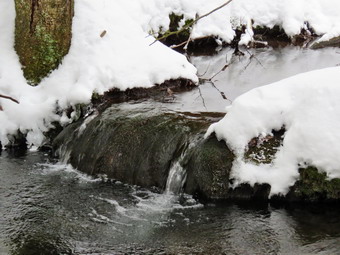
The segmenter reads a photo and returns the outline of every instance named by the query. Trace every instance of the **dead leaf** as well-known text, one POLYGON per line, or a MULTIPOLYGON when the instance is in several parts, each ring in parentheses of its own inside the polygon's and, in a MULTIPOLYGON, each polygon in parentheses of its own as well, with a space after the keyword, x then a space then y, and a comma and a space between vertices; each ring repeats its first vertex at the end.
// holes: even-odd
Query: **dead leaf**
POLYGON ((107 31, 105 29, 100 35, 101 39, 102 38, 106 35, 107 31))

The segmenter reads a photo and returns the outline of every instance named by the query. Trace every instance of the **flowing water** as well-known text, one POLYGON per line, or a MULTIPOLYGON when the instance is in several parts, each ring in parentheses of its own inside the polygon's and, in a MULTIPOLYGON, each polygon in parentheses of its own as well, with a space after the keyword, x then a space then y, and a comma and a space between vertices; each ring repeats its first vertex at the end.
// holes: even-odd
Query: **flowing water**
POLYGON ((3 151, 0 160, 0 254, 173 254, 333 254, 340 254, 340 208, 327 206, 279 208, 267 204, 253 205, 249 203, 242 204, 202 205, 189 196, 177 196, 170 194, 164 194, 107 180, 103 177, 94 179, 79 173, 68 166, 51 162, 50 158, 42 153, 34 152, 14 156, 3 151))
MULTIPOLYGON (((185 180, 186 174, 179 161, 173 163, 169 176, 165 194, 156 189, 148 190, 107 179, 103 176, 95 179, 77 172, 69 166, 56 162, 47 155, 39 152, 16 153, 3 151, 0 156, 0 254, 36 255, 43 254, 235 254, 318 254, 329 255, 340 254, 340 206, 321 205, 311 206, 293 205, 289 207, 280 207, 268 204, 236 203, 213 204, 203 205, 187 195, 178 195, 185 180)), ((221 111, 237 96, 252 88, 304 71, 340 64, 340 55, 337 49, 328 49, 315 51, 292 48, 250 50, 257 57, 232 58, 230 50, 226 49, 214 56, 198 57, 191 57, 205 81, 201 82, 199 89, 176 95, 170 103, 145 101, 133 105, 138 108, 148 104, 180 111, 221 111), (231 61, 233 63, 220 72, 231 61), (205 79, 212 78, 213 83, 205 79)))

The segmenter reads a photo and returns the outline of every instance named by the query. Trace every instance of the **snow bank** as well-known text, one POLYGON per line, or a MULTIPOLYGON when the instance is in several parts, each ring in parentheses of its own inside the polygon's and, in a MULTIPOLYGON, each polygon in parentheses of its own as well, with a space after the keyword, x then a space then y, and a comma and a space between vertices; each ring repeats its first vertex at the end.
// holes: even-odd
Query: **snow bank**
MULTIPOLYGON (((246 33, 241 40, 241 44, 247 44, 252 40, 253 32, 251 26, 251 21, 253 21, 253 27, 260 26, 271 28, 277 25, 283 28, 288 36, 293 36, 300 33, 301 29, 306 27, 307 22, 315 31, 315 33, 322 36, 321 40, 327 40, 340 35, 340 2, 337 0, 298 0, 234 0, 229 5, 198 21, 192 32, 192 39, 213 35, 229 43, 234 37, 234 29, 244 24, 248 28, 246 33)), ((197 13, 200 17, 226 2, 226 0, 197 0, 193 1, 189 0, 164 0, 158 15, 154 16, 153 20, 161 20, 165 13, 169 13, 169 9, 178 14, 184 14, 185 19, 194 19, 197 13)), ((165 29, 169 28, 164 20, 161 24, 165 29)), ((158 27, 151 26, 156 32, 158 27)), ((159 22, 150 22, 154 24, 159 22)))
POLYGON ((55 113, 56 108, 63 109, 76 104, 89 102, 93 91, 100 93, 114 87, 122 90, 135 87, 150 87, 170 79, 185 78, 197 81, 196 70, 182 55, 157 42, 150 46, 155 39, 143 30, 144 23, 150 18, 147 14, 147 10, 143 10, 141 1, 134 1, 135 6, 125 1, 119 1, 101 0, 97 1, 85 0, 75 0, 75 15, 73 21, 71 48, 68 55, 64 58, 63 63, 36 87, 29 86, 24 78, 18 58, 14 50, 14 22, 15 16, 14 1, 0 1, 0 57, 0 93, 12 96, 21 102, 17 105, 8 100, 0 99, 1 104, 5 110, 0 112, 0 139, 3 145, 8 143, 8 135, 13 134, 20 130, 27 135, 28 143, 38 145, 42 143, 44 138, 43 133, 52 127, 51 122, 56 121, 69 122, 66 116, 61 117, 55 113), (104 37, 99 36, 105 29, 106 33, 104 37))
POLYGON ((205 136, 215 132, 218 139, 224 139, 237 156, 233 168, 233 177, 237 180, 237 184, 244 182, 252 184, 259 183, 269 183, 272 187, 271 194, 286 193, 288 189, 298 178, 298 165, 310 165, 326 172, 329 178, 340 178, 340 163, 339 159, 340 153, 340 135, 339 131, 340 125, 340 102, 339 98, 340 92, 340 67, 333 67, 297 75, 266 86, 254 89, 238 97, 228 109, 225 117, 220 121, 210 126, 205 136), (278 151, 271 165, 257 164, 243 161, 244 152, 251 138, 263 135, 270 134, 273 129, 279 130, 283 125, 286 130, 282 146, 278 151))
MULTIPOLYGON (((71 48, 61 65, 47 77, 36 87, 30 87, 24 79, 18 58, 13 48, 14 42, 14 28, 15 10, 13 1, 0 1, 0 93, 14 97, 20 101, 20 106, 6 100, 0 99, 4 111, 0 112, 0 139, 3 145, 8 142, 8 135, 20 131, 27 133, 28 143, 38 145, 42 143, 44 138, 43 133, 50 128, 53 121, 60 121, 64 123, 71 121, 54 113, 57 108, 62 110, 71 105, 89 102, 93 91, 100 93, 114 87, 122 90, 138 86, 149 87, 169 79, 183 77, 197 82, 196 70, 183 56, 169 49, 158 42, 150 46, 155 38, 146 35, 149 32, 169 29, 169 13, 183 14, 185 19, 192 19, 199 15, 205 14, 225 2, 225 0, 161 0, 151 0, 147 2, 140 0, 75 0, 75 14, 73 22, 71 48), (105 29, 106 33, 104 37, 99 36, 105 29)), ((234 0, 230 5, 199 21, 195 26, 192 33, 193 38, 214 35, 228 42, 234 38, 234 28, 242 24, 248 24, 247 34, 240 41, 245 44, 252 39, 251 19, 257 25, 272 27, 279 24, 290 35, 298 34, 307 21, 325 40, 340 34, 340 2, 336 0, 302 0, 298 1, 288 0, 234 0)))

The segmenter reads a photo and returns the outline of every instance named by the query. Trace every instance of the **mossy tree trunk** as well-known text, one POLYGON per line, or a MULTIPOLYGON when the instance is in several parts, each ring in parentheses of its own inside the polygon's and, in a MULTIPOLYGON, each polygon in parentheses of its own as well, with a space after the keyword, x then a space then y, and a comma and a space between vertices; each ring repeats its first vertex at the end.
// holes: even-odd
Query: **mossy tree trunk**
POLYGON ((36 85, 53 70, 57 68, 63 58, 68 52, 71 41, 71 34, 72 20, 74 12, 74 0, 15 0, 16 15, 15 26, 15 47, 21 63, 25 77, 30 84, 36 85))

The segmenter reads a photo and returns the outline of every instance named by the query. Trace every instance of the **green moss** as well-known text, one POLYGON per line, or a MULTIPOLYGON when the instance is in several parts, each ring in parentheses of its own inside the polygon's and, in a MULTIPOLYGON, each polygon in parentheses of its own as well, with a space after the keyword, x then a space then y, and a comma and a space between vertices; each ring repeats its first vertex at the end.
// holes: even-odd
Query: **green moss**
POLYGON ((51 71, 57 68, 60 63, 63 56, 62 50, 58 44, 58 42, 54 39, 53 35, 49 34, 47 30, 43 27, 37 27, 36 38, 39 42, 35 47, 34 51, 36 56, 33 56, 34 61, 29 65, 24 68, 24 74, 30 84, 34 85, 40 83, 43 77, 47 76, 51 71))
POLYGON ((182 15, 178 15, 174 13, 171 13, 169 16, 170 21, 169 28, 170 31, 177 31, 179 28, 179 22, 185 17, 182 15))
POLYGON ((99 100, 101 96, 99 94, 99 92, 98 94, 95 90, 92 94, 91 101, 99 100))
POLYGON ((273 135, 269 135, 263 138, 256 137, 254 138, 249 142, 247 151, 245 153, 245 159, 253 162, 259 164, 270 164, 274 158, 276 153, 281 145, 282 145, 283 137, 285 131, 283 127, 281 130, 277 131, 272 131, 273 135))
POLYGON ((160 34, 158 38, 162 38, 167 41, 172 43, 173 42, 180 42, 185 41, 189 38, 191 29, 192 29, 193 20, 191 19, 185 20, 184 25, 180 28, 179 23, 184 19, 184 15, 178 15, 172 12, 169 16, 170 22, 169 26, 169 30, 162 32, 162 30, 160 27, 160 34))
POLYGON ((192 194, 196 194, 202 198, 207 199, 224 199, 228 196, 229 182, 228 183, 230 171, 234 157, 233 153, 229 150, 224 141, 218 141, 213 135, 207 139, 202 140, 197 143, 187 155, 188 161, 185 166, 187 170, 187 182, 185 186, 185 192, 192 194))
POLYGON ((338 178, 329 180, 325 172, 320 172, 317 168, 309 166, 311 167, 303 168, 299 169, 300 178, 294 185, 293 189, 295 196, 303 200, 313 201, 328 200, 340 200, 340 179, 338 178))
POLYGON ((58 0, 54 1, 47 1, 43 4, 36 0, 31 1, 23 0, 15 0, 16 13, 15 30, 15 48, 19 57, 25 77, 30 85, 36 85, 53 70, 56 69, 61 62, 63 57, 67 54, 70 46, 71 38, 71 29, 73 13, 73 1, 58 0))

